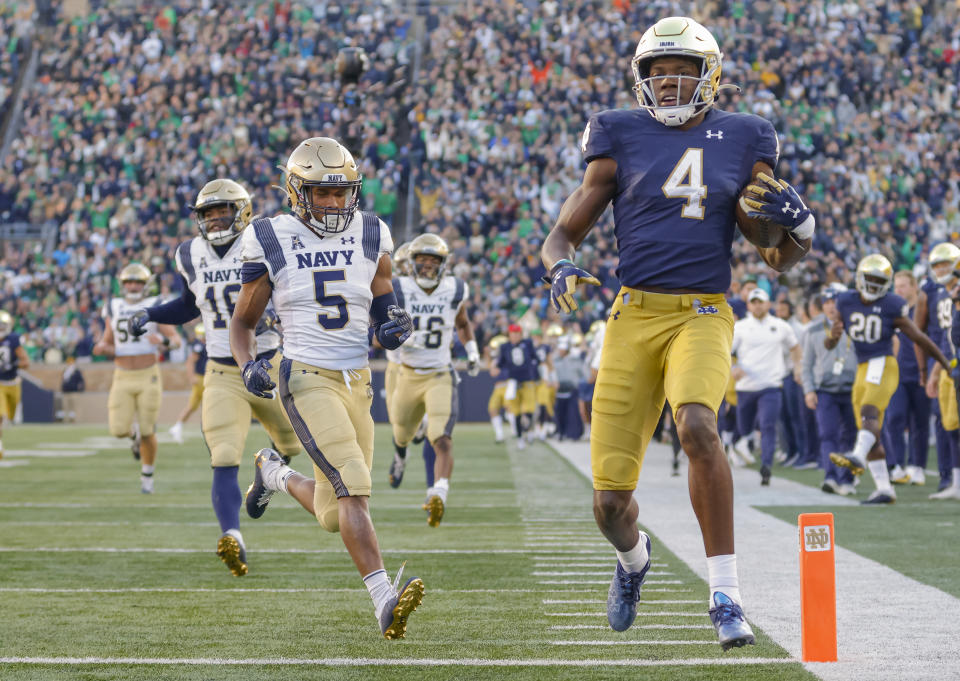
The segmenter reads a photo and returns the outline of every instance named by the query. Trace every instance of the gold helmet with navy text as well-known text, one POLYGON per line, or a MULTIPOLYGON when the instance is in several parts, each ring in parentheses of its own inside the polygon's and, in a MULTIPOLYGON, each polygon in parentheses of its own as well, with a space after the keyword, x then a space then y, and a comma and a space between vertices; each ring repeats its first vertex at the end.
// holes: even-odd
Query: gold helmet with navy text
POLYGON ((499 348, 504 343, 508 340, 507 337, 501 334, 499 334, 494 336, 488 341, 487 346, 492 352, 496 352, 499 348))
POLYGON ((313 137, 302 142, 291 154, 284 168, 285 184, 289 205, 294 215, 319 236, 340 233, 347 229, 358 208, 362 177, 357 164, 349 151, 336 140, 325 137, 313 137), (316 205, 309 189, 319 187, 345 190, 345 201, 343 207, 316 205))
POLYGON ((640 107, 646 110, 659 122, 670 127, 682 125, 692 118, 704 112, 712 106, 719 90, 723 56, 713 35, 702 25, 687 17, 669 17, 660 20, 645 32, 638 43, 632 65, 636 83, 634 88, 640 107), (677 78, 677 92, 684 79, 694 79, 698 81, 690 101, 667 106, 660 106, 656 98, 654 83, 661 78, 677 78), (698 77, 676 75, 650 76, 650 66, 656 58, 669 56, 693 59, 699 63, 700 72, 698 77))
POLYGON ((124 289, 124 297, 126 301, 132 303, 139 302, 145 296, 147 287, 152 277, 150 270, 141 263, 132 263, 124 267, 121 271, 118 278, 124 289), (131 291, 127 289, 125 285, 133 282, 138 282, 142 284, 141 288, 136 291, 131 291))
POLYGON ((253 217, 253 213, 251 196, 243 186, 230 179, 222 178, 210 181, 201 189, 193 207, 201 235, 213 245, 225 245, 235 240, 250 223, 253 217), (215 217, 210 214, 212 208, 225 206, 233 213, 215 217))
POLYGON ((444 274, 446 265, 449 255, 449 248, 445 240, 436 234, 425 233, 418 236, 410 243, 409 252, 409 257, 414 278, 416 283, 423 288, 434 288, 439 284, 444 274), (440 259, 435 271, 428 272, 427 264, 432 268, 433 263, 418 263, 417 255, 427 255, 434 256, 440 259))
POLYGON ((928 257, 928 261, 930 268, 930 273, 934 280, 941 284, 946 284, 953 275, 955 267, 960 263, 960 248, 949 242, 944 242, 938 244, 931 249, 928 257), (949 267, 937 268, 942 264, 949 264, 949 267), (937 274, 937 269, 942 269, 942 274, 937 274))
POLYGON ((893 268, 889 260, 881 254, 871 254, 863 258, 858 265, 855 280, 857 289, 864 300, 873 301, 880 299, 890 290, 894 277, 893 268))
POLYGON ((392 261, 394 269, 401 275, 406 276, 410 274, 410 242, 405 242, 397 247, 394 252, 392 261))
POLYGON ((0 311, 0 339, 4 338, 12 332, 14 327, 14 320, 12 315, 6 311, 0 311))

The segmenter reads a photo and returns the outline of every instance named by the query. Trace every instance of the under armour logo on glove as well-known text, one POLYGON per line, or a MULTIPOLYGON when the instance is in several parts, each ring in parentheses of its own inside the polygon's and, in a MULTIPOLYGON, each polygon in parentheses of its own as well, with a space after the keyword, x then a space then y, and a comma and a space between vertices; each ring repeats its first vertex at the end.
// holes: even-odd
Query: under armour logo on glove
POLYGON ((268 360, 265 359, 249 360, 244 366, 242 372, 242 378, 245 386, 248 391, 258 397, 272 399, 274 396, 272 392, 276 385, 271 378, 268 371, 272 366, 268 360))
POLYGON ((753 190, 762 198, 749 204, 755 209, 747 213, 749 218, 765 220, 782 225, 788 229, 795 238, 802 240, 811 238, 815 229, 815 219, 794 188, 784 180, 777 180, 762 172, 760 172, 752 183, 753 190), (785 222, 783 216, 789 216, 785 222))
POLYGON ((554 264, 550 271, 551 297, 551 302, 557 312, 571 313, 577 310, 579 306, 574 297, 578 286, 584 284, 600 286, 601 282, 589 272, 575 266, 570 260, 562 259, 554 264))
POLYGON ((136 339, 146 333, 146 326, 150 321, 149 315, 146 310, 141 309, 134 312, 128 320, 128 329, 131 335, 136 339))

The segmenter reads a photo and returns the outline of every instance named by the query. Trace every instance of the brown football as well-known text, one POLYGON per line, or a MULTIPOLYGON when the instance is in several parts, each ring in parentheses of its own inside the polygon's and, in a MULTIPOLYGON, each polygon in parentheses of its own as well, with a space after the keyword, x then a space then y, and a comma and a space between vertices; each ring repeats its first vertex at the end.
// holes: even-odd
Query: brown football
POLYGON ((742 204, 744 199, 759 200, 763 198, 754 191, 753 185, 748 185, 741 193, 736 206, 736 220, 740 231, 749 242, 761 248, 771 248, 779 246, 783 240, 787 231, 785 227, 772 221, 752 218, 747 216, 742 204))

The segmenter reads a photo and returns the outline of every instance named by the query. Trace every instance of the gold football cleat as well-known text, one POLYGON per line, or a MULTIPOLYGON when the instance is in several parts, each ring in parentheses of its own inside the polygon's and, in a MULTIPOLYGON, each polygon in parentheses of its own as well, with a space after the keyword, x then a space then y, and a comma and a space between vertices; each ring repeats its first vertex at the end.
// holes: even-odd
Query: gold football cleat
POLYGON ((399 593, 397 602, 391 611, 392 619, 383 630, 383 637, 390 640, 404 638, 406 630, 407 620, 422 602, 425 590, 423 582, 420 578, 411 578, 404 586, 403 590, 399 593))
POLYGON ((245 552, 243 548, 234 536, 225 533, 218 541, 217 550, 217 554, 234 576, 245 576, 248 572, 248 567, 245 561, 245 552))
POLYGON ((430 497, 422 507, 428 514, 427 522, 430 527, 438 527, 444 514, 444 503, 440 496, 436 495, 430 497))

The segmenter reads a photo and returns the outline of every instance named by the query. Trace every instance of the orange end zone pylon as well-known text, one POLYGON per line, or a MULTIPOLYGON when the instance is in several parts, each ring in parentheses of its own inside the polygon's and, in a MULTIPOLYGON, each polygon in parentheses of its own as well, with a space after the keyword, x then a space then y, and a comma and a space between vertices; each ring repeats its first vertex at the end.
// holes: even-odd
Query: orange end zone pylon
POLYGON ((801 603, 801 630, 802 662, 837 662, 837 629, 836 610, 837 606, 835 568, 834 519, 832 513, 806 513, 798 516, 800 555, 801 603))

